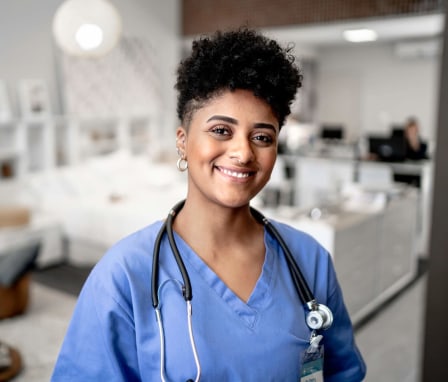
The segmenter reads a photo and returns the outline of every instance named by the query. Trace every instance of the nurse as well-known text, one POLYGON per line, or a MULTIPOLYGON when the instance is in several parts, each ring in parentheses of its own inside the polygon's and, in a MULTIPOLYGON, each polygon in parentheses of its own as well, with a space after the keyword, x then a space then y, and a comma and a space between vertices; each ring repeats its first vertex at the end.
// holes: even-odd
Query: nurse
POLYGON ((191 333, 182 292, 183 281, 166 236, 161 238, 157 295, 164 323, 160 327, 152 306, 151 293, 152 262, 155 241, 164 221, 158 221, 125 238, 112 247, 91 272, 81 292, 52 376, 52 381, 232 381, 326 381, 360 382, 365 377, 365 365, 355 343, 351 324, 329 254, 311 237, 282 223, 272 222, 286 242, 317 301, 333 311, 333 323, 328 330, 312 331, 305 322, 306 309, 298 297, 280 244, 250 212, 250 202, 268 182, 276 159, 279 131, 290 111, 290 106, 301 83, 302 77, 291 50, 253 30, 243 28, 233 31, 219 32, 195 41, 190 56, 180 63, 177 74, 179 128, 176 133, 179 171, 187 171, 188 189, 184 205, 173 221, 174 238, 190 278, 193 291, 191 333))

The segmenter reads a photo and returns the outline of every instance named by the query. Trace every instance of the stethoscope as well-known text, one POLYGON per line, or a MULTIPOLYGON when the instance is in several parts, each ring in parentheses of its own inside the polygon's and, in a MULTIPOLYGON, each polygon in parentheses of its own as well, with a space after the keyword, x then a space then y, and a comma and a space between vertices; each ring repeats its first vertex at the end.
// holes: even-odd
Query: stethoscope
MULTIPOLYGON (((153 258, 151 283, 152 291, 152 303, 155 310, 159 331, 161 354, 160 370, 161 380, 166 382, 165 369, 165 355, 164 334, 160 303, 159 300, 159 289, 158 284, 160 247, 163 236, 166 232, 169 243, 183 280, 183 285, 179 282, 186 303, 187 311, 187 317, 189 337, 197 371, 195 382, 199 381, 201 373, 201 367, 194 338, 192 326, 192 289, 190 279, 187 271, 174 239, 173 226, 174 219, 183 207, 185 203, 185 199, 177 204, 171 209, 158 234, 155 241, 153 258)), ((252 215, 256 220, 264 225, 269 233, 277 240, 283 250, 294 285, 301 301, 308 309, 306 316, 306 324, 311 329, 313 337, 316 330, 327 329, 332 325, 333 317, 331 310, 326 306, 317 302, 302 274, 289 249, 279 232, 268 219, 255 209, 250 206, 250 211, 252 215)), ((194 382, 190 378, 187 382, 194 382)))

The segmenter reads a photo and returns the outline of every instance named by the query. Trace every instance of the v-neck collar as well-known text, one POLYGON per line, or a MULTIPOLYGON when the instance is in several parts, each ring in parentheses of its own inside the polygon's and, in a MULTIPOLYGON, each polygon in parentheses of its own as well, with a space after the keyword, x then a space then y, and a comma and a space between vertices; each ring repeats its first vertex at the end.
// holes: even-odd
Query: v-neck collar
POLYGON ((276 268, 278 264, 276 245, 275 242, 265 229, 264 234, 264 240, 266 249, 264 262, 262 267, 262 271, 248 300, 247 303, 239 298, 219 277, 193 250, 179 235, 175 233, 175 239, 184 260, 188 261, 194 269, 205 282, 236 314, 241 319, 245 322, 248 327, 254 327, 258 319, 259 314, 270 301, 273 277, 276 273, 276 268))

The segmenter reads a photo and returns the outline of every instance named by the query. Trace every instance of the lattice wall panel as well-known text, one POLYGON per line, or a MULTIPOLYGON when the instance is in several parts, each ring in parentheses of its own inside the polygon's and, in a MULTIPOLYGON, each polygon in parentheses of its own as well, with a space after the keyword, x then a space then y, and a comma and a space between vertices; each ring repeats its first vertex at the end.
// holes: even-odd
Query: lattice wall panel
POLYGON ((66 113, 88 118, 92 117, 129 116, 154 114, 161 109, 162 95, 159 71, 155 63, 155 51, 148 41, 140 38, 134 38, 124 37, 119 46, 106 56, 94 59, 80 58, 66 55, 62 57, 62 72, 64 87, 63 93, 66 113))

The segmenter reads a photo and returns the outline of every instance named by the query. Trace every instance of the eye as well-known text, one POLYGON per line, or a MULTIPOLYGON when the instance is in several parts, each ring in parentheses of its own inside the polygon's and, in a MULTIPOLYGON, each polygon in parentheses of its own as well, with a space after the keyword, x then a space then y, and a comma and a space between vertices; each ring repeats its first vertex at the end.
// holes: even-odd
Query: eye
POLYGON ((208 131, 215 135, 219 137, 226 137, 231 136, 231 129, 228 127, 224 125, 218 125, 213 127, 208 131))
POLYGON ((252 138, 258 143, 267 146, 273 143, 274 143, 274 138, 271 136, 267 134, 257 134, 252 138))

